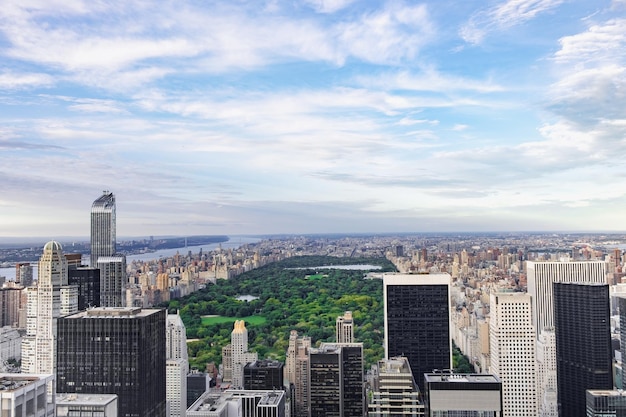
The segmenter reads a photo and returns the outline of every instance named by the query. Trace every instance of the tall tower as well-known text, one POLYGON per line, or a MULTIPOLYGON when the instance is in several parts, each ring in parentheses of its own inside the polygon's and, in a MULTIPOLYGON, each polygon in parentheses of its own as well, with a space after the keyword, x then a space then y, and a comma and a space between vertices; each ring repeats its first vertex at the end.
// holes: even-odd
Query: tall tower
POLYGON ((103 194, 93 202, 91 210, 91 249, 90 266, 95 267, 100 256, 113 256, 116 252, 116 210, 115 197, 113 193, 108 191, 103 191, 103 194))
POLYGON ((299 337, 297 330, 291 330, 285 366, 285 379, 289 382, 290 386, 293 391, 292 397, 294 398, 292 405, 293 415, 297 417, 308 417, 309 402, 309 350, 311 347, 311 338, 307 336, 299 337))
POLYGON ((354 327, 352 315, 352 311, 346 311, 343 316, 337 317, 336 322, 336 339, 337 343, 354 343, 354 327))
POLYGON ((124 296, 127 281, 126 268, 126 257, 123 255, 119 256, 100 256, 97 262, 97 266, 100 271, 100 306, 105 307, 120 307, 124 306, 125 297, 124 296))
POLYGON ((450 288, 451 276, 447 274, 383 274, 383 284, 385 347, 385 358, 389 359, 398 356, 406 357, 414 374, 416 381, 422 392, 424 388, 424 374, 432 372, 436 369, 452 369, 452 345, 450 329, 451 321, 450 302, 450 288))
POLYGON ((572 261, 566 258, 560 261, 526 261, 527 281, 528 294, 531 296, 533 305, 533 323, 536 333, 538 356, 540 362, 537 366, 538 378, 538 389, 537 396, 540 417, 555 417, 555 411, 557 407, 556 399, 558 395, 558 382, 556 374, 556 358, 554 308, 553 283, 558 282, 586 282, 607 283, 607 263, 603 261, 572 261))
POLYGON ((234 325, 234 329, 231 334, 233 372, 232 377, 232 385, 236 388, 244 387, 244 368, 247 363, 257 361, 258 357, 256 353, 248 352, 248 333, 243 320, 237 320, 234 325))
MULTIPOLYGON (((63 313, 76 311, 78 302, 76 287, 68 287, 67 260, 63 253, 61 244, 55 241, 50 241, 44 246, 43 253, 38 264, 38 280, 36 288, 29 288, 27 303, 27 333, 23 340, 22 347, 23 364, 22 371, 26 373, 47 374, 54 374, 56 367, 56 352, 57 320, 63 313)), ((53 387, 49 386, 49 394, 53 393, 53 387)))
POLYGON ((535 330, 532 324, 532 310, 531 297, 525 293, 492 293, 490 297, 490 353, 491 357, 490 372, 498 376, 502 383, 503 415, 509 417, 537 417, 535 334, 535 330))
POLYGON ((604 389, 609 390, 613 389, 609 289, 608 284, 586 283, 554 283, 554 300, 557 370, 559 415, 563 417, 586 417, 586 389, 604 389))
POLYGON ((187 374, 189 373, 188 356, 186 338, 186 330, 181 318, 178 314, 168 314, 166 322, 166 398, 170 417, 186 417, 187 387, 187 374))
POLYGON ((57 392, 95 394, 113 393, 119 396, 119 417, 166 417, 166 363, 164 342, 166 310, 133 308, 108 308, 98 307, 58 319, 58 345, 57 392))

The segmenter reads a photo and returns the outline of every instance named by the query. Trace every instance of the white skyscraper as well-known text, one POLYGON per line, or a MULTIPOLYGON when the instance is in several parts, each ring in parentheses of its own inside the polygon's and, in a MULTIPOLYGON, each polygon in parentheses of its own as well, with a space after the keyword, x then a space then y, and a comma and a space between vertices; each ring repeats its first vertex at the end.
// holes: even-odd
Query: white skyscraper
POLYGON ((181 318, 178 314, 168 314, 166 322, 166 395, 168 410, 168 415, 172 417, 186 417, 187 388, 187 374, 189 373, 188 356, 186 338, 186 330, 181 318))
MULTIPOLYGON (((38 279, 36 288, 28 288, 27 293, 27 333, 22 344, 22 373, 54 374, 56 369, 56 322, 62 313, 76 311, 78 302, 76 286, 68 286, 67 261, 60 244, 54 241, 50 241, 44 246, 43 253, 38 264, 38 279)), ((53 387, 49 387, 49 394, 52 394, 53 387)))
POLYGON ((535 325, 537 357, 540 362, 537 364, 538 380, 538 412, 540 417, 554 417, 557 409, 556 348, 554 321, 554 307, 553 284, 557 282, 582 282, 607 283, 607 262, 599 260, 585 261, 571 261, 568 257, 560 261, 526 261, 527 283, 527 290, 532 299, 533 309, 533 325, 535 325))
POLYGON ((248 333, 243 320, 237 320, 234 325, 234 329, 231 334, 232 356, 233 365, 232 384, 236 389, 244 386, 244 368, 247 363, 257 361, 258 357, 257 353, 248 352, 248 333))
POLYGON ((531 297, 524 293, 492 293, 490 297, 490 351, 491 357, 490 372, 499 376, 502 382, 503 402, 503 415, 510 417, 537 417, 536 357, 535 352, 535 330, 532 324, 532 310, 531 297))
POLYGON ((102 256, 113 256, 116 252, 116 206, 114 194, 108 191, 103 191, 103 194, 93 202, 91 210, 91 247, 90 266, 96 267, 98 258, 102 256))

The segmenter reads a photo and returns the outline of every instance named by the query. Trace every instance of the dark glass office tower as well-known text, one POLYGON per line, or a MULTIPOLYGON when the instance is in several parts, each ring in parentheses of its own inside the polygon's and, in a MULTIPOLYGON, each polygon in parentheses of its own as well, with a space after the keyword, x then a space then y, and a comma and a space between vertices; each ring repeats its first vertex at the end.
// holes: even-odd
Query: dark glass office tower
POLYGON ((58 319, 57 382, 57 393, 79 393, 92 394, 113 393, 119 396, 119 417, 166 417, 166 403, 165 310, 132 308, 95 308, 58 319))
POLYGON ((283 363, 279 361, 266 359, 248 363, 244 368, 244 390, 284 390, 283 363))
POLYGON ((424 393, 424 374, 437 370, 452 369, 452 351, 450 329, 450 287, 451 277, 447 274, 383 274, 385 313, 384 321, 385 337, 385 357, 388 359, 402 355, 407 358, 420 391, 424 393))
POLYGON ((609 390, 613 389, 610 319, 609 286, 605 284, 591 283, 553 283, 557 368, 557 378, 559 417, 586 417, 586 389, 604 389, 609 390))
POLYGON ((68 267, 68 285, 73 285, 78 286, 78 310, 81 311, 91 307, 95 307, 100 306, 100 270, 96 268, 80 266, 76 268, 68 267))
POLYGON ((108 191, 103 191, 103 194, 93 202, 91 210, 91 230, 90 267, 96 267, 98 258, 104 256, 113 256, 116 252, 116 206, 114 194, 108 191))
POLYGON ((365 412, 364 379, 363 368, 363 348, 361 343, 322 343, 318 349, 309 349, 310 374, 309 393, 310 417, 362 417, 365 412))

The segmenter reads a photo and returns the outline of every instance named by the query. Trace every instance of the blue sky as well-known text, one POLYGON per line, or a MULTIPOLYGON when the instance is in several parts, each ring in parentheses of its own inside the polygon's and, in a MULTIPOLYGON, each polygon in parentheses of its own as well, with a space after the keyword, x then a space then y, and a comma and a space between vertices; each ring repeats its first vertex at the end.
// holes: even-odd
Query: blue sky
POLYGON ((578 230, 623 231, 626 192, 626 0, 556 0, 370 1, 349 0, 199 1, 4 0, 0 18, 0 236, 88 236, 90 203, 105 189, 117 194, 118 235, 463 231, 578 230))

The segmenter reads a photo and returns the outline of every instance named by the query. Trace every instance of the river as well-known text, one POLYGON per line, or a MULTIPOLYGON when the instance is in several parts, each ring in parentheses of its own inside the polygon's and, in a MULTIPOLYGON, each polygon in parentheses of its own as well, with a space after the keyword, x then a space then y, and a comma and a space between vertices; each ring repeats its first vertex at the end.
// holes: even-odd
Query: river
MULTIPOLYGON (((164 249, 153 252, 126 256, 128 264, 137 260, 145 261, 157 260, 163 258, 172 257, 178 253, 186 256, 189 251, 193 253, 198 253, 201 248, 203 252, 209 252, 221 246, 223 249, 238 248, 246 244, 256 243, 262 240, 261 238, 249 236, 229 236, 229 240, 225 242, 175 248, 164 249)), ((16 276, 15 266, 7 268, 0 268, 0 276, 5 277, 7 281, 14 281, 16 276)), ((37 280, 37 261, 32 261, 33 271, 33 278, 37 280)))

